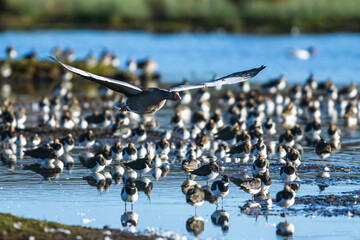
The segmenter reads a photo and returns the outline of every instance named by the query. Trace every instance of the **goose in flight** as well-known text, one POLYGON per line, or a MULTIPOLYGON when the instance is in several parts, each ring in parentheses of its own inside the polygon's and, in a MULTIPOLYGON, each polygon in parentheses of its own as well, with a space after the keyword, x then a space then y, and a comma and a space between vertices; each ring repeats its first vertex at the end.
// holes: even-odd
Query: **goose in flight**
POLYGON ((187 90, 209 87, 214 87, 229 84, 234 84, 248 80, 256 76, 259 72, 265 68, 265 66, 263 66, 245 71, 232 73, 232 74, 207 82, 195 84, 181 85, 169 89, 151 88, 141 88, 125 82, 93 74, 66 64, 65 64, 53 57, 49 56, 49 58, 59 63, 68 70, 84 78, 102 85, 110 89, 123 94, 127 97, 126 102, 115 104, 114 108, 121 112, 126 111, 131 111, 138 114, 150 114, 154 113, 163 107, 167 99, 168 100, 176 101, 181 99, 179 92, 187 90))

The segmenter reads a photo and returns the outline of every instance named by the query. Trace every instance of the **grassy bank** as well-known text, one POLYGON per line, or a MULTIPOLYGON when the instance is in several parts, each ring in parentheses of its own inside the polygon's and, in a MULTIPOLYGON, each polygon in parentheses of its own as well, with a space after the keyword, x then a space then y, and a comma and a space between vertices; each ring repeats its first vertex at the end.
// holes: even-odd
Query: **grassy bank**
POLYGON ((69 28, 94 28, 128 30, 136 29, 157 32, 197 31, 213 31, 219 29, 234 32, 275 33, 288 32, 292 26, 297 26, 304 32, 360 31, 360 9, 358 5, 358 0, 318 0, 314 1, 308 0, 183 0, 109 0, 105 1, 99 0, 34 0, 30 1, 24 0, 0 0, 3 11, 1 15, 1 26, 5 29, 69 28))
POLYGON ((70 226, 57 223, 17 217, 9 214, 0 213, 0 239, 12 240, 27 239, 34 239, 38 240, 47 239, 57 240, 64 239, 103 239, 108 236, 112 239, 146 240, 156 239, 158 237, 156 236, 136 235, 118 230, 114 229, 96 229, 77 226, 70 226))

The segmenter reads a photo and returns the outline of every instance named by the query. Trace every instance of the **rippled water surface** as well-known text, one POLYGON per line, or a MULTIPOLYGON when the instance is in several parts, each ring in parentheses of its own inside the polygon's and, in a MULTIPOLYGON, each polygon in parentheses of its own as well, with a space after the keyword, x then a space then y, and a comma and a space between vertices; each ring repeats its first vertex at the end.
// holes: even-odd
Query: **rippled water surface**
MULTIPOLYGON (((195 80, 210 78, 214 71, 220 75, 265 64, 269 67, 255 79, 262 82, 285 73, 289 82, 302 82, 312 71, 320 81, 330 77, 338 84, 358 81, 360 48, 356 47, 360 39, 360 34, 306 35, 297 37, 285 36, 264 36, 213 34, 187 34, 155 35, 139 32, 63 31, 39 32, 6 32, 0 34, 0 43, 4 46, 11 44, 18 49, 20 56, 35 48, 43 59, 54 46, 73 47, 78 57, 83 57, 91 51, 97 55, 105 48, 116 53, 124 61, 130 56, 141 58, 149 56, 159 62, 159 72, 164 75, 163 81, 168 82, 180 81, 185 77, 195 80), (302 61, 288 58, 286 52, 291 47, 305 47, 315 46, 319 53, 310 61, 302 61)), ((41 176, 29 171, 22 170, 22 165, 33 161, 29 158, 19 159, 14 172, 4 166, 0 165, 0 212, 7 212, 20 216, 59 222, 67 224, 80 225, 87 221, 87 226, 101 228, 105 225, 115 228, 122 228, 120 219, 125 210, 120 194, 122 185, 111 185, 109 191, 100 193, 81 179, 90 172, 83 168, 77 158, 82 148, 76 148, 71 153, 75 160, 75 165, 71 172, 64 170, 58 179, 44 181, 41 176)), ((185 178, 178 165, 173 165, 167 176, 156 181, 150 173, 144 174, 153 181, 154 185, 150 202, 143 192, 139 192, 139 199, 134 205, 134 210, 139 216, 137 230, 143 231, 149 227, 154 227, 164 231, 173 231, 194 239, 194 236, 186 231, 186 221, 195 214, 194 207, 187 204, 180 187, 185 178)), ((204 219, 206 229, 200 234, 200 239, 276 239, 276 225, 286 219, 279 216, 284 210, 274 205, 268 209, 267 216, 249 216, 241 212, 240 208, 252 197, 231 183, 229 195, 224 198, 224 208, 230 215, 229 230, 224 232, 209 219, 217 207, 206 202, 198 208, 197 215, 204 219)), ((339 123, 343 131, 342 148, 336 151, 324 161, 319 160, 312 147, 304 146, 303 165, 312 164, 343 166, 351 171, 331 173, 330 186, 320 193, 316 177, 318 171, 313 169, 299 170, 299 176, 302 181, 297 197, 308 195, 331 194, 340 195, 344 192, 359 190, 359 153, 360 133, 358 129, 352 130, 346 129, 339 123)), ((295 205, 286 220, 295 226, 294 239, 358 239, 360 234, 358 226, 358 216, 323 217, 315 212, 305 210, 305 205, 295 205)), ((271 168, 272 185, 270 189, 270 197, 275 198, 276 193, 283 188, 283 184, 279 179, 279 165, 271 168)), ((161 125, 160 130, 169 128, 169 118, 174 112, 168 108, 159 111, 155 116, 161 125)), ((271 138, 267 138, 266 142, 278 140, 279 133, 271 138)), ((236 170, 227 168, 224 172, 230 175, 236 170)), ((250 165, 242 165, 240 169, 251 169, 250 165)), ((269 162, 274 163, 277 156, 271 156, 269 162)), ((358 204, 349 207, 359 210, 358 204)), ((0 58, 4 58, 4 52, 0 52, 0 58)), ((199 179, 201 185, 207 184, 199 179)))

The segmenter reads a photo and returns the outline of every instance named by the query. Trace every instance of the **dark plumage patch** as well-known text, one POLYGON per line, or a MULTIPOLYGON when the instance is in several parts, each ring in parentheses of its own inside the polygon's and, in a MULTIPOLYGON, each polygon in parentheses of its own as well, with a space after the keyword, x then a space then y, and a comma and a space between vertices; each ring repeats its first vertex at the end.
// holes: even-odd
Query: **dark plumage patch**
POLYGON ((280 202, 282 199, 289 200, 293 198, 294 198, 294 193, 290 191, 291 192, 287 191, 283 190, 283 191, 278 192, 276 196, 276 202, 280 202))
POLYGON ((295 168, 292 166, 285 166, 281 168, 280 171, 280 176, 284 171, 287 175, 291 175, 295 173, 295 168))

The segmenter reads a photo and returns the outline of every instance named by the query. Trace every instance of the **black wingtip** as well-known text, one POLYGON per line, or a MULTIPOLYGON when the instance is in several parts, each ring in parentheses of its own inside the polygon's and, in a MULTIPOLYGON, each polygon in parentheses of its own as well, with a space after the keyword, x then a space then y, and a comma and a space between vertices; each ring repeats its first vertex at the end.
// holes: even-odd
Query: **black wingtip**
POLYGON ((55 57, 51 56, 47 56, 48 58, 56 62, 58 62, 58 61, 55 57))

